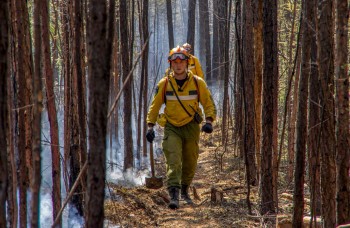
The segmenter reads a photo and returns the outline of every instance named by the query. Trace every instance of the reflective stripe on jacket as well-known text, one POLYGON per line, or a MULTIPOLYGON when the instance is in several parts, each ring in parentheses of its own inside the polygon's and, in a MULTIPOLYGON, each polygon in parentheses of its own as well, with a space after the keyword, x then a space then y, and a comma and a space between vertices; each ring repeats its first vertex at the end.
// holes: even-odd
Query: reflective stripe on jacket
POLYGON ((166 105, 164 111, 165 116, 168 122, 175 126, 179 127, 191 122, 196 111, 203 116, 202 111, 199 106, 198 99, 199 94, 199 100, 203 107, 204 111, 205 117, 211 117, 214 121, 216 117, 216 108, 214 103, 210 92, 204 80, 198 77, 197 76, 198 92, 193 73, 189 71, 187 74, 188 76, 187 80, 182 87, 180 91, 178 90, 178 86, 172 72, 169 76, 169 80, 167 84, 166 82, 167 78, 165 77, 160 80, 157 87, 156 92, 149 110, 147 117, 147 123, 155 124, 157 119, 160 108, 165 103, 163 90, 165 93, 166 101, 166 105), (182 103, 190 114, 190 117, 181 105, 177 99, 175 94, 170 84, 171 82, 175 89, 182 103), (166 84, 166 89, 163 88, 166 84))

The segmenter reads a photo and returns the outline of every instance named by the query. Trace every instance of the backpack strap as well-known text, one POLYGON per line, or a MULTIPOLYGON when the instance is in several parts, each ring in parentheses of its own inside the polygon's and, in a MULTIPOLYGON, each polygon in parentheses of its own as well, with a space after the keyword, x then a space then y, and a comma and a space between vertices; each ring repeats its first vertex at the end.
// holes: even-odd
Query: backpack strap
POLYGON ((165 80, 165 82, 163 90, 163 99, 165 105, 166 103, 166 92, 168 81, 168 77, 166 77, 165 80))
MULTIPOLYGON (((165 79, 165 82, 163 90, 163 98, 165 105, 166 103, 166 91, 168 83, 169 78, 167 76, 165 79)), ((198 80, 196 75, 193 76, 195 82, 198 98, 198 103, 200 100, 200 95, 198 83, 197 79, 198 80)))
POLYGON ((193 76, 196 86, 198 99, 198 103, 200 100, 200 94, 198 84, 197 77, 195 74, 194 77, 193 76))

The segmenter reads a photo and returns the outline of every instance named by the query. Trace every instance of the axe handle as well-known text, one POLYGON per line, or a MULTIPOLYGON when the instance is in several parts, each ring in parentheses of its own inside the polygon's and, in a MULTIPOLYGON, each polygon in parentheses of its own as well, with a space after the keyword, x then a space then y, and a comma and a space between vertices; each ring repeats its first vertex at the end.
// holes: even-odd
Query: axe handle
POLYGON ((153 143, 150 143, 150 156, 151 170, 152 177, 155 177, 154 164, 153 148, 153 143))

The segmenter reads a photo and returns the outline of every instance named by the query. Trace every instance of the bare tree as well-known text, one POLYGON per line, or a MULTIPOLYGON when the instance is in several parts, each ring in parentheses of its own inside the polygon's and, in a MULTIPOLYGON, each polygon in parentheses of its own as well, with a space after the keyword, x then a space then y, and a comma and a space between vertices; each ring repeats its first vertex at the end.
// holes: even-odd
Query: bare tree
POLYGON ((188 19, 187 36, 187 43, 191 44, 193 52, 195 49, 195 14, 196 4, 196 0, 190 0, 192 1, 188 1, 188 19))
POLYGON ((208 0, 202 0, 200 1, 199 2, 199 17, 200 37, 199 35, 200 43, 200 51, 199 55, 201 59, 205 59, 206 68, 205 72, 206 78, 205 76, 208 85, 211 85, 212 78, 211 75, 211 57, 210 38, 209 19, 209 15, 208 0))
POLYGON ((310 14, 312 14, 312 19, 309 24, 314 32, 311 40, 311 68, 309 88, 308 130, 308 147, 309 179, 310 187, 311 209, 311 216, 321 215, 321 205, 320 182, 320 155, 319 151, 320 137, 320 122, 321 124, 320 114, 319 99, 320 87, 318 77, 318 68, 316 63, 317 59, 316 24, 317 0, 310 0, 313 6, 310 10, 310 14))
POLYGON ((243 58, 243 83, 242 85, 244 93, 244 114, 245 124, 244 129, 245 134, 244 138, 245 152, 247 155, 247 161, 245 161, 249 163, 249 170, 247 170, 247 176, 249 171, 250 180, 250 184, 255 185, 257 184, 255 158, 255 114, 254 105, 249 105, 254 103, 254 75, 255 71, 254 60, 254 54, 253 45, 250 45, 254 42, 253 33, 253 12, 250 0, 246 0, 248 1, 243 1, 242 7, 243 29, 243 34, 244 39, 242 40, 243 58))
POLYGON ((318 7, 317 39, 318 49, 318 56, 317 60, 319 72, 319 79, 321 84, 320 103, 322 108, 321 113, 321 137, 320 141, 321 161, 321 188, 322 210, 322 215, 324 219, 324 227, 335 227, 336 223, 336 205, 335 201, 336 191, 336 178, 335 147, 336 143, 335 138, 335 126, 334 121, 335 119, 334 100, 333 96, 334 92, 334 42, 333 37, 334 33, 333 10, 333 0, 318 0, 318 7))
POLYGON ((171 50, 174 46, 174 41, 173 26, 172 15, 172 11, 171 0, 166 0, 167 17, 168 32, 169 46, 169 50, 171 50))
POLYGON ((88 169, 87 178, 86 227, 90 228, 95 227, 103 227, 104 217, 104 200, 106 165, 106 146, 107 120, 109 89, 109 81, 113 39, 114 31, 109 22, 114 19, 114 3, 110 4, 111 9, 107 12, 107 1, 89 0, 89 11, 87 27, 88 56, 89 84, 89 146, 88 169))
POLYGON ((260 213, 264 215, 267 213, 275 213, 275 205, 273 193, 274 193, 273 176, 272 164, 273 154, 273 133, 275 124, 273 115, 276 110, 274 110, 274 99, 277 99, 272 91, 276 90, 274 82, 274 78, 278 78, 277 51, 277 21, 273 14, 277 14, 277 0, 271 1, 264 1, 263 8, 263 29, 264 53, 263 57, 264 61, 263 76, 263 90, 262 97, 263 95, 262 118, 262 128, 261 161, 261 194, 260 213))
POLYGON ((42 69, 41 64, 42 52, 41 48, 42 44, 41 33, 41 20, 40 15, 42 0, 34 0, 34 46, 35 50, 34 57, 34 63, 33 86, 33 99, 34 103, 33 112, 33 163, 33 174, 31 180, 30 178, 32 195, 31 200, 31 227, 38 227, 40 220, 40 212, 39 214, 40 206, 39 199, 41 180, 41 122, 42 100, 42 69))
MULTIPOLYGON (((52 158, 52 177, 53 183, 52 194, 53 218, 56 218, 59 211, 61 207, 61 179, 60 156, 59 146, 58 127, 56 107, 56 101, 54 91, 54 81, 52 68, 51 63, 51 55, 49 33, 49 24, 50 22, 48 13, 49 11, 49 7, 47 1, 42 1, 41 3, 42 11, 41 9, 42 27, 42 36, 43 60, 45 80, 46 96, 49 123, 50 123, 51 150, 52 158)), ((58 223, 61 224, 61 222, 58 223)))
POLYGON ((350 220, 350 212, 349 205, 350 201, 349 194, 349 138, 349 98, 348 94, 349 90, 349 79, 346 65, 348 56, 348 31, 348 20, 349 16, 348 5, 348 0, 336 0, 336 42, 335 65, 336 87, 336 132, 337 144, 336 157, 337 163, 336 186, 336 224, 338 225, 346 223, 350 220))
POLYGON ((254 97, 255 95, 254 101, 255 107, 254 105, 255 115, 255 139, 256 163, 257 180, 259 181, 260 177, 261 159, 260 149, 261 135, 261 117, 262 95, 262 87, 263 57, 263 33, 262 35, 263 25, 262 15, 263 7, 263 0, 252 0, 253 18, 254 18, 253 25, 254 51, 254 65, 255 69, 254 86, 254 97))
MULTIPOLYGON (((133 167, 133 150, 132 127, 132 106, 130 105, 132 100, 132 84, 130 80, 128 80, 126 88, 125 86, 123 97, 124 101, 123 105, 124 125, 124 171, 128 169, 133 167)), ((124 82, 130 70, 130 57, 129 52, 130 52, 129 48, 128 33, 129 35, 128 27, 127 22, 128 24, 127 17, 127 0, 121 0, 119 4, 119 11, 121 20, 120 21, 120 26, 121 48, 121 53, 123 53, 122 58, 122 69, 123 80, 124 82)))
POLYGON ((312 31, 309 25, 309 21, 311 21, 309 10, 313 7, 310 1, 303 1, 303 13, 304 17, 302 28, 303 32, 302 39, 302 51, 301 70, 301 74, 299 82, 297 123, 296 134, 296 160, 295 164, 294 187, 294 196, 293 200, 294 204, 293 217, 293 227, 301 227, 303 224, 304 202, 305 167, 306 148, 307 138, 307 118, 304 117, 307 115, 308 88, 308 84, 310 75, 311 63, 311 41, 312 31))
POLYGON ((8 102, 7 97, 8 68, 8 48, 9 44, 8 39, 9 39, 8 34, 9 19, 8 15, 9 9, 9 1, 1 1, 0 4, 0 138, 3 140, 0 140, 0 205, 0 227, 7 227, 6 218, 6 207, 8 176, 7 160, 8 144, 8 128, 9 130, 8 119, 9 116, 7 103, 8 102))

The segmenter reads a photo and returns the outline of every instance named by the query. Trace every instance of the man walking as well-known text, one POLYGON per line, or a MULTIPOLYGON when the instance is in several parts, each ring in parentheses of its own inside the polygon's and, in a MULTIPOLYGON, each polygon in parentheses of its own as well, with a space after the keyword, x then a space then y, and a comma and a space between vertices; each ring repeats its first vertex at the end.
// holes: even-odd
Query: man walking
POLYGON ((216 117, 216 108, 209 90, 204 80, 194 75, 188 68, 189 54, 184 48, 178 46, 171 50, 169 54, 168 61, 170 62, 171 70, 167 75, 159 81, 156 92, 149 110, 147 117, 148 130, 146 137, 149 142, 153 141, 155 137, 153 126, 155 125, 161 106, 165 104, 164 113, 166 120, 162 145, 166 160, 167 184, 169 195, 171 199, 169 205, 170 209, 177 209, 179 206, 179 193, 181 188, 181 198, 191 205, 192 201, 188 193, 188 189, 194 176, 197 164, 199 149, 198 145, 200 132, 200 124, 202 123, 203 117, 202 111, 199 106, 199 102, 203 105, 205 116, 205 123, 202 127, 202 131, 210 134, 213 130, 212 123, 216 117))
POLYGON ((192 71, 193 74, 198 76, 204 79, 204 76, 201 65, 197 57, 191 54, 192 48, 190 44, 186 43, 184 43, 182 47, 189 53, 188 68, 188 69, 192 71))

